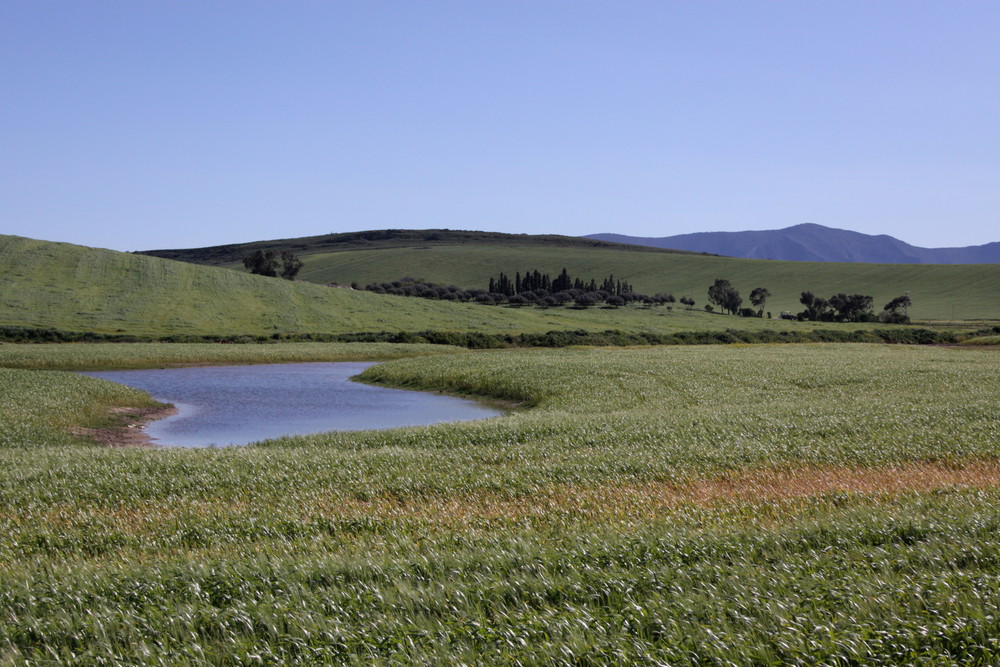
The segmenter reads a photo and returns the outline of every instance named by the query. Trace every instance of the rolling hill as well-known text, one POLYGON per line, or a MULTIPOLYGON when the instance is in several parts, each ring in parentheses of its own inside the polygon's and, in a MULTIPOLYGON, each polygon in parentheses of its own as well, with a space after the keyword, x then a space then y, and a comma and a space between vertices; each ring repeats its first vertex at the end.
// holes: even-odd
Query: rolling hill
POLYGON ((838 292, 871 294, 879 308, 891 299, 908 291, 914 304, 909 313, 916 319, 949 321, 954 319, 977 320, 1000 318, 1000 265, 852 264, 848 263, 768 261, 661 251, 614 244, 589 245, 591 240, 496 234, 477 239, 476 233, 431 230, 389 236, 385 240, 355 238, 349 243, 329 244, 327 236, 208 248, 155 252, 180 260, 210 264, 244 271, 240 258, 256 249, 295 249, 305 264, 299 278, 316 283, 352 284, 395 280, 408 276, 442 284, 485 288, 491 276, 535 269, 555 275, 564 267, 574 276, 600 279, 610 274, 630 281, 638 291, 652 294, 661 292, 693 296, 700 309, 706 301, 706 289, 717 278, 727 278, 745 297, 754 287, 765 286, 773 295, 766 308, 775 313, 800 310, 799 294, 807 290, 826 297, 838 292))
POLYGON ((583 238, 619 243, 701 252, 741 258, 820 262, 901 263, 930 264, 971 264, 1000 263, 1000 241, 978 246, 943 248, 923 248, 911 245, 887 235, 870 235, 813 224, 801 224, 778 230, 696 233, 654 238, 630 236, 610 233, 589 235, 583 238))
MULTIPOLYGON (((383 295, 349 289, 337 289, 302 281, 293 282, 251 275, 246 272, 100 249, 0 235, 0 326, 6 326, 153 336, 180 334, 217 336, 436 330, 495 333, 537 333, 572 330, 603 331, 609 329, 663 333, 680 331, 777 328, 779 321, 735 318, 677 309, 628 307, 617 309, 592 308, 584 310, 495 307, 383 295)), ((815 328, 811 323, 785 322, 780 328, 806 330, 815 328)), ((354 252, 335 254, 358 258, 354 252)))
POLYGON ((352 232, 244 243, 189 249, 167 249, 143 251, 139 254, 195 263, 220 266, 241 266, 242 258, 258 250, 272 251, 276 253, 287 252, 300 255, 357 250, 419 247, 424 248, 451 246, 482 246, 608 249, 623 250, 631 252, 682 253, 686 251, 650 247, 646 244, 625 247, 621 244, 583 238, 557 235, 534 235, 440 229, 420 230, 401 230, 389 229, 352 232))

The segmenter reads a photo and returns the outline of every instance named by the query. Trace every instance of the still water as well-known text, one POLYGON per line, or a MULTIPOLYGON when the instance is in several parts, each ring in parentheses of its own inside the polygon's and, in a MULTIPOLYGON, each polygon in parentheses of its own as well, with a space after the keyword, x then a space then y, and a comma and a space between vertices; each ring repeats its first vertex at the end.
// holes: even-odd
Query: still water
POLYGON ((358 362, 308 363, 91 372, 86 375, 110 380, 146 391, 159 401, 173 404, 179 410, 178 414, 150 423, 145 430, 155 444, 188 447, 238 445, 286 435, 387 428, 489 418, 503 413, 469 400, 423 392, 383 388, 352 382, 348 379, 374 364, 358 362))

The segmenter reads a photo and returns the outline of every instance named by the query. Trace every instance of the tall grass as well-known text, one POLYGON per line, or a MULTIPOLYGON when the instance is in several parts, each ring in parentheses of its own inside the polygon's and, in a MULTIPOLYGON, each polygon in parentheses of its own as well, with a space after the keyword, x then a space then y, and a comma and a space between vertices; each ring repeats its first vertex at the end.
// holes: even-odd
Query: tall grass
POLYGON ((435 345, 372 343, 287 343, 223 345, 204 343, 69 343, 37 345, 0 345, 0 367, 31 369, 92 370, 146 368, 192 365, 286 363, 328 361, 377 361, 425 355, 459 353, 459 348, 435 345))
POLYGON ((72 434, 72 427, 96 428, 111 425, 116 421, 108 415, 112 408, 142 408, 157 405, 146 393, 120 385, 102 382, 91 382, 89 378, 54 372, 27 371, 0 368, 0 449, 81 443, 83 439, 72 434))
POLYGON ((8 428, 17 409, 48 415, 47 396, 63 394, 62 422, 25 428, 27 442, 0 449, 0 656, 9 663, 148 664, 350 663, 697 664, 995 664, 1000 657, 1000 582, 998 458, 1000 443, 1000 359, 993 350, 856 345, 790 345, 467 352, 390 361, 365 371, 365 381, 503 399, 519 407, 506 417, 465 424, 287 438, 242 448, 148 451, 83 447, 57 433, 133 393, 108 399, 112 384, 51 371, 5 370, 0 428, 8 428), (929 483, 880 487, 877 480, 906 479, 914 471, 940 471, 929 483), (752 492, 777 479, 797 483, 795 493, 752 492), (808 485, 821 474, 842 482, 808 485))

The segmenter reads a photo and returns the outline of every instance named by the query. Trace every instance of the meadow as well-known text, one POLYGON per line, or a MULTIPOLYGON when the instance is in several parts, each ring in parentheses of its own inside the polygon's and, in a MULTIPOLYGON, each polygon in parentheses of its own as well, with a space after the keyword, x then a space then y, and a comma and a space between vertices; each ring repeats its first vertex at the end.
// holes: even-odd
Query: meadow
POLYGON ((454 331, 493 334, 542 334, 552 331, 590 331, 621 330, 662 334, 697 331, 768 330, 806 332, 818 329, 844 331, 879 328, 884 325, 820 323, 734 317, 678 308, 631 306, 620 308, 509 308, 391 296, 251 275, 244 272, 132 254, 0 235, 0 326, 131 336, 196 336, 227 337, 384 332, 454 331))
MULTIPOLYGON (((1000 358, 991 347, 939 348, 867 344, 458 351, 418 357, 422 346, 364 372, 362 381, 504 400, 510 414, 476 423, 277 439, 242 448, 191 450, 110 449, 84 443, 67 430, 95 423, 110 405, 141 405, 149 398, 96 379, 39 368, 104 366, 110 345, 1 346, 5 390, 0 396, 0 660, 8 663, 165 664, 412 663, 630 664, 995 664, 1000 657, 1000 459, 1000 358)), ((392 346, 312 346, 311 359, 392 358, 392 346)), ((139 367, 165 363, 163 346, 138 346, 125 363, 139 367)), ((270 360, 276 345, 199 346, 240 350, 242 362, 270 360)))
POLYGON ((75 343, 34 345, 0 345, 0 368, 71 370, 102 370, 158 368, 177 366, 313 362, 318 361, 382 361, 400 358, 436 354, 454 354, 463 350, 451 346, 418 344, 360 343, 352 344, 298 342, 294 343, 269 343, 265 345, 178 343, 80 344, 75 343))
POLYGON ((169 251, 172 258, 243 270, 240 256, 258 248, 289 249, 301 255, 304 265, 299 278, 316 283, 365 284, 412 277, 444 285, 454 284, 464 288, 486 288, 491 277, 535 270, 555 276, 565 267, 573 277, 601 279, 612 274, 631 283, 637 291, 649 294, 672 293, 676 298, 691 295, 701 309, 706 302, 706 289, 717 278, 727 278, 746 298, 755 287, 767 287, 772 294, 767 307, 776 317, 783 309, 793 313, 803 310, 798 298, 804 290, 826 297, 839 292, 873 295, 877 308, 908 291, 914 302, 909 314, 915 319, 948 322, 1000 318, 1000 297, 994 288, 1000 276, 998 265, 934 265, 829 263, 750 260, 611 244, 598 245, 589 240, 562 237, 560 244, 545 236, 495 235, 480 238, 473 233, 438 231, 431 242, 413 232, 398 238, 357 243, 329 243, 338 236, 273 241, 216 248, 169 251))

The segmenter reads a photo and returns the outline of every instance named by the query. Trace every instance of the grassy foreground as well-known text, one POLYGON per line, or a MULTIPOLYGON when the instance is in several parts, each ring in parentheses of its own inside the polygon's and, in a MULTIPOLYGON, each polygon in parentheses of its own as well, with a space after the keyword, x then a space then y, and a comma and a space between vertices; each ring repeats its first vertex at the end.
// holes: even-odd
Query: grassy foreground
MULTIPOLYGON (((838 345, 470 352, 395 360, 365 371, 366 381, 500 398, 521 404, 511 415, 476 423, 283 439, 249 447, 193 451, 113 450, 75 445, 58 433, 118 400, 142 401, 140 395, 106 397, 113 384, 51 371, 4 370, 0 433, 20 433, 0 450, 0 661, 103 664, 456 663, 599 664, 995 664, 1000 657, 1000 463, 1000 359, 995 350, 838 345), (62 421, 49 427, 38 420, 54 410, 39 397, 60 394, 62 421)), ((81 345, 77 361, 102 355, 81 345)))

